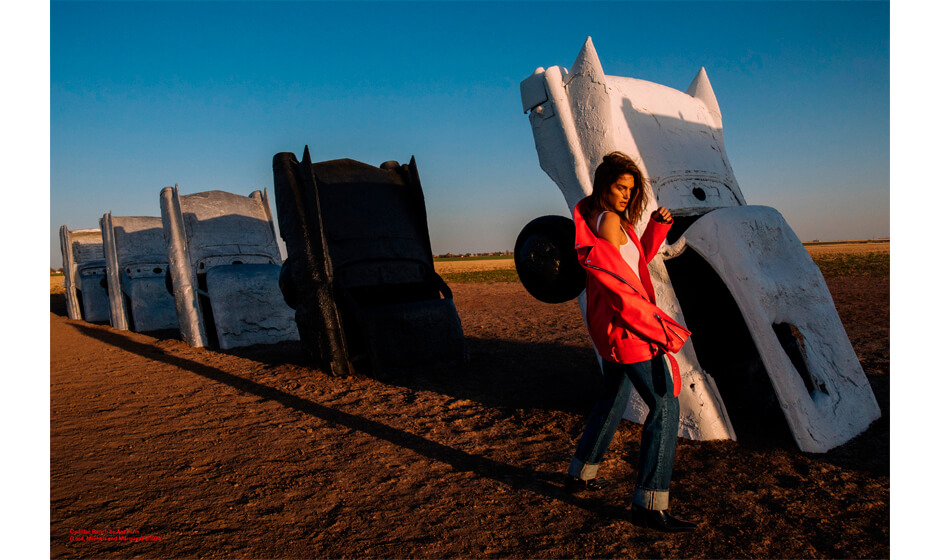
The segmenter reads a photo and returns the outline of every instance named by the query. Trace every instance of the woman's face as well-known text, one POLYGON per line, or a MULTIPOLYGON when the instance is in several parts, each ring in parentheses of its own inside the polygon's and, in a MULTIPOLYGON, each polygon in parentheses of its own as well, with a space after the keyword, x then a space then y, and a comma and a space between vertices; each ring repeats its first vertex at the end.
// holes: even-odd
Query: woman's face
POLYGON ((603 199, 607 207, 621 214, 626 209, 635 186, 635 180, 632 174, 624 174, 619 177, 610 187, 604 195, 603 199))

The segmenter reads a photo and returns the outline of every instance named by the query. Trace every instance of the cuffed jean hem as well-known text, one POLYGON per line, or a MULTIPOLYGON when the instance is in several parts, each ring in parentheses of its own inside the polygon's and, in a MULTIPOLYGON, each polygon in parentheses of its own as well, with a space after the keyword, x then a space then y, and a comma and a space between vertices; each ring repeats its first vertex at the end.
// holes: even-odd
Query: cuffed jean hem
POLYGON ((584 480, 591 480, 596 478, 599 464, 586 464, 576 457, 573 457, 570 466, 569 464, 568 474, 577 478, 584 480))
POLYGON ((633 503, 648 510, 664 510, 668 509, 669 495, 669 491, 648 490, 644 488, 636 487, 633 496, 633 503))

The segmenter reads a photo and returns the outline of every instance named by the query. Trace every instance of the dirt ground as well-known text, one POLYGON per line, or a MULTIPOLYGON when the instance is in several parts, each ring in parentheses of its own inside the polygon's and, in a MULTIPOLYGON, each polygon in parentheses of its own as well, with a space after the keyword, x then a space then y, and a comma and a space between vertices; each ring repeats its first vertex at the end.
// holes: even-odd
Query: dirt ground
POLYGON ((308 367, 298 343, 225 352, 192 348, 173 338, 160 339, 66 319, 62 290, 51 284, 51 557, 58 558, 550 558, 592 557, 773 558, 885 558, 889 556, 889 278, 827 278, 837 308, 882 409, 882 418, 850 443, 821 455, 802 453, 786 438, 755 442, 679 442, 670 509, 701 524, 694 534, 666 535, 633 527, 627 518, 641 427, 624 420, 600 474, 618 483, 603 495, 572 497, 561 491, 563 475, 600 379, 576 303, 549 305, 533 300, 518 283, 451 284, 472 360, 464 369, 418 372, 383 383, 367 378, 333 378, 308 367))

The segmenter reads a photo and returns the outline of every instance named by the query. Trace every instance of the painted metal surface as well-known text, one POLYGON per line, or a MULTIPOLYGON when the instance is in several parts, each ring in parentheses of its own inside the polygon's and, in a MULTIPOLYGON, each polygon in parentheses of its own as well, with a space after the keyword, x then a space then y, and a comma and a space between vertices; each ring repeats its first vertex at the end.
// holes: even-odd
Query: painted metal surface
POLYGON ((161 217, 114 216, 108 211, 100 220, 107 266, 108 289, 111 326, 117 329, 145 332, 178 328, 173 295, 166 290, 166 279, 169 264, 161 217))
POLYGON ((463 332, 450 289, 434 271, 424 199, 414 160, 405 166, 389 161, 377 167, 349 159, 313 163, 307 149, 299 163, 293 153, 278 153, 273 160, 275 190, 281 234, 289 254, 281 275, 283 292, 294 308, 305 348, 323 368, 337 375, 358 371, 382 378, 403 370, 460 363, 467 359, 463 332))
POLYGON ((177 187, 165 187, 160 194, 161 215, 167 250, 176 312, 182 339, 192 346, 217 346, 223 349, 260 344, 270 344, 299 339, 296 324, 278 289, 277 278, 281 262, 266 192, 256 191, 246 196, 215 190, 180 196, 177 187))
POLYGON ((803 451, 823 452, 839 445, 865 430, 880 414, 880 410, 838 315, 822 274, 782 216, 774 209, 762 206, 739 206, 719 209, 705 214, 690 226, 670 252, 680 255, 682 243, 706 260, 719 275, 731 293, 743 316, 796 442, 803 451), (799 334, 795 344, 795 358, 787 353, 793 351, 779 332, 781 325, 799 334))
POLYGON ((60 243, 62 254, 67 313, 70 319, 79 319, 91 322, 105 322, 109 320, 109 306, 108 295, 105 283, 106 268, 101 231, 97 229, 70 230, 63 224, 60 228, 60 243))
MULTIPOLYGON (((741 314, 748 338, 759 356, 755 367, 765 370, 790 430, 800 449, 821 453, 856 436, 881 415, 870 387, 850 345, 820 273, 784 219, 771 208, 747 206, 725 152, 720 108, 704 69, 699 70, 686 92, 638 79, 605 75, 589 37, 570 71, 557 66, 538 69, 520 84, 523 108, 529 115, 541 167, 562 191, 570 210, 592 190, 593 171, 607 153, 617 150, 632 156, 649 181, 651 200, 637 229, 641 231, 657 206, 668 206, 676 220, 666 244, 650 266, 659 306, 687 325, 685 309, 701 327, 677 355, 683 381, 680 434, 691 439, 735 439, 735 429, 718 386, 723 383, 727 394, 733 382, 730 361, 712 347, 697 349, 697 344, 722 318, 700 312, 700 301, 715 295, 702 291, 706 278, 717 274, 714 287, 730 293, 728 315, 741 314), (689 250, 712 267, 695 264, 689 250), (700 361, 719 364, 707 372, 700 361)), ((641 422, 648 410, 634 392, 624 418, 641 422)), ((738 352, 733 343, 721 350, 726 356, 738 352)), ((584 310, 584 293, 578 299, 584 310)))

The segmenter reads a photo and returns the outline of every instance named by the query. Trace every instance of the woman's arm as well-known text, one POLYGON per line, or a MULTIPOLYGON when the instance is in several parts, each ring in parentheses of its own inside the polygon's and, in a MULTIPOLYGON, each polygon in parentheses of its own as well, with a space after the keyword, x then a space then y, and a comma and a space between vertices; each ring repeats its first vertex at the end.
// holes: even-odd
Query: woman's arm
POLYGON ((672 215, 665 207, 661 207, 653 212, 640 241, 647 263, 649 263, 657 253, 673 223, 672 215))

